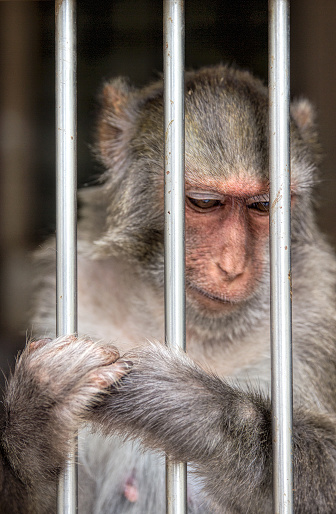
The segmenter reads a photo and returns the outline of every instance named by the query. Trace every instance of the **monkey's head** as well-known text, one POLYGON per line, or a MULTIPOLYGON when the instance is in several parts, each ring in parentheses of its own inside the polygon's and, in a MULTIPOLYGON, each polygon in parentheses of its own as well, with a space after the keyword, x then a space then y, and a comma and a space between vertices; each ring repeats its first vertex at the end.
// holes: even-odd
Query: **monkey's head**
MULTIPOLYGON (((224 66, 217 66, 186 74, 185 118, 186 124, 186 267, 187 304, 194 323, 205 318, 212 323, 243 315, 255 319, 269 306, 268 240, 269 228, 268 127, 268 92, 264 85, 249 73, 224 66)), ((98 155, 106 168, 105 181, 109 198, 107 227, 104 236, 97 244, 101 253, 107 255, 120 254, 142 270, 153 283, 161 287, 163 283, 163 161, 163 93, 162 80, 140 90, 134 89, 122 78, 105 85, 102 96, 102 113, 98 127, 98 155)), ((314 224, 310 203, 316 165, 320 157, 313 112, 307 100, 292 104, 291 112, 292 206, 292 225, 294 248, 311 236, 314 224)))

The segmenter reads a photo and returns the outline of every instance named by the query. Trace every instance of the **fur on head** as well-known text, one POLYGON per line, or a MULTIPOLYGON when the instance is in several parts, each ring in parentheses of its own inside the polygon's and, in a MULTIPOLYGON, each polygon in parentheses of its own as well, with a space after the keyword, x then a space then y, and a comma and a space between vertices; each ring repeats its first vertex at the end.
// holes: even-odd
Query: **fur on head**
MULTIPOLYGON (((163 84, 161 80, 141 89, 132 88, 126 79, 120 78, 105 84, 102 93, 102 106, 97 129, 96 153, 106 170, 103 179, 106 185, 107 223, 101 238, 95 242, 96 258, 118 255, 127 260, 153 283, 161 287, 163 283, 163 242, 164 236, 163 205, 164 201, 163 182, 164 149, 163 144, 163 84)), ((232 177, 253 177, 268 182, 268 91, 261 81, 247 72, 223 65, 219 65, 185 73, 186 179, 206 185, 210 179, 226 181, 232 177)), ((292 214, 292 240, 311 241, 316 233, 316 227, 311 207, 311 191, 316 179, 316 172, 321 156, 315 121, 315 113, 308 100, 297 100, 291 104, 291 138, 292 188, 295 198, 292 214)), ((268 282, 268 269, 260 281, 258 304, 268 305, 264 298, 268 282)))

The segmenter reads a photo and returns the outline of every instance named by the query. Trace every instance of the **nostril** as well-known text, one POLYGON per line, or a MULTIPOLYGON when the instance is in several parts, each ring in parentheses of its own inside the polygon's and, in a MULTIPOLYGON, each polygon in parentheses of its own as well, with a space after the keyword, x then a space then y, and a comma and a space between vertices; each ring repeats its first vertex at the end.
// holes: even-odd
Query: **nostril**
POLYGON ((223 263, 217 263, 217 265, 220 270, 222 274, 224 274, 226 279, 230 281, 232 281, 238 278, 243 275, 244 271, 244 266, 230 266, 226 265, 223 263))

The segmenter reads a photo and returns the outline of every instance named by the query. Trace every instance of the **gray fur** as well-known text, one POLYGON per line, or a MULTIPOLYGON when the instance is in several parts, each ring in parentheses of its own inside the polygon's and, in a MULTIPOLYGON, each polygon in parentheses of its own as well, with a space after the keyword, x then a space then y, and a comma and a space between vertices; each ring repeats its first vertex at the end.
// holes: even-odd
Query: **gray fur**
MULTIPOLYGON (((19 359, 4 399, 6 410, 0 445, 0 512, 49 513, 55 510, 55 487, 73 432, 81 426, 79 441, 80 512, 89 514, 164 513, 164 474, 163 451, 190 463, 189 513, 271 513, 272 497, 268 243, 262 250, 265 267, 252 294, 231 312, 206 310, 189 296, 194 275, 187 269, 187 356, 163 345, 163 195, 162 82, 157 82, 140 90, 133 89, 123 78, 107 84, 102 94, 102 110, 97 130, 97 155, 107 169, 101 185, 81 192, 82 216, 79 227, 79 340, 44 341, 28 346, 19 359), (113 341, 123 356, 120 360, 108 341, 113 341)), ((335 256, 315 224, 313 189, 321 157, 314 112, 306 99, 292 103, 291 137, 292 177, 295 198, 292 215, 294 406, 295 513, 333 513, 336 505, 336 451, 335 256)), ((221 66, 186 73, 186 179, 204 184, 213 179, 228 180, 243 171, 253 177, 268 180, 267 89, 248 73, 221 66)), ((49 240, 36 257, 38 278, 32 327, 37 337, 54 336, 54 272, 55 244, 49 240)), ((187 253, 193 246, 193 236, 187 231, 186 241, 187 253)))

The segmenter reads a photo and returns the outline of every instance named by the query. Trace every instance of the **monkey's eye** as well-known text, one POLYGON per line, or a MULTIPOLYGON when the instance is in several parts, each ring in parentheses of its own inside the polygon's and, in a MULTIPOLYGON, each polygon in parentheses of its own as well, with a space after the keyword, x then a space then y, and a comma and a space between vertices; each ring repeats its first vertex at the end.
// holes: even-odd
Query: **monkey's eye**
POLYGON ((261 195, 263 196, 250 198, 246 203, 248 209, 252 210, 259 214, 264 215, 268 215, 269 213, 269 199, 268 195, 261 195))
POLYGON ((192 208, 198 211, 212 210, 220 206, 221 206, 221 202, 219 199, 213 198, 198 198, 187 196, 187 201, 192 208))

